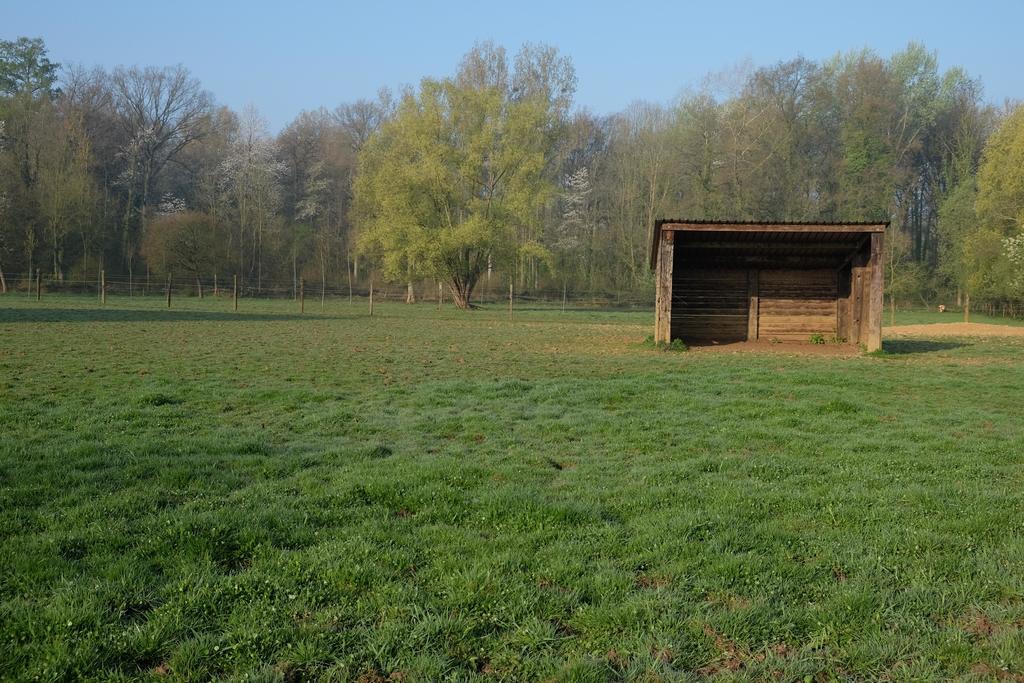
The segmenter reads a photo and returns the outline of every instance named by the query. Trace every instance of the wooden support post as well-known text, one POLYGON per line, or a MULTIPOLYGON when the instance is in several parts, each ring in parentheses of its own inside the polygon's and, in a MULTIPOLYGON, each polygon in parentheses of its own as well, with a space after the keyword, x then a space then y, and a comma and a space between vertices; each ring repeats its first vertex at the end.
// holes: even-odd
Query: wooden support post
POLYGON ((963 314, 963 323, 970 323, 970 292, 966 291, 964 295, 963 314))
POLYGON ((870 258, 867 270, 869 279, 868 290, 868 307, 866 324, 867 326, 865 342, 866 352, 872 352, 882 349, 881 333, 884 284, 884 255, 883 251, 884 241, 884 233, 873 233, 871 237, 871 247, 870 258))
POLYGON ((167 279, 166 298, 167 307, 170 308, 171 306, 171 298, 172 280, 172 276, 169 271, 167 279))
POLYGON ((300 309, 300 313, 304 313, 304 279, 300 279, 299 284, 299 295, 300 309))
POLYGON ((218 296, 218 284, 217 275, 215 272, 213 280, 213 294, 215 298, 218 296))
POLYGON ((835 288, 836 293, 835 308, 835 327, 836 331, 835 335, 837 340, 846 338, 845 330, 844 305, 843 293, 844 289, 841 271, 837 270, 835 274, 836 283, 835 288))
POLYGON ((373 281, 372 276, 369 287, 369 316, 372 317, 373 315, 374 293, 373 286, 373 281))
POLYGON ((437 284, 438 286, 437 309, 439 312, 442 306, 443 298, 443 285, 439 280, 437 284))
POLYGON ((674 231, 663 231, 660 237, 657 257, 656 276, 655 342, 669 344, 672 340, 672 285, 674 261, 674 231))
POLYGON ((864 303, 865 295, 864 275, 865 269, 861 266, 855 266, 852 272, 852 289, 851 298, 852 320, 852 332, 851 339, 857 343, 862 343, 864 339, 864 313, 865 307, 864 303))
POLYGON ((101 304, 105 304, 107 298, 106 293, 105 270, 101 270, 100 296, 101 304))
POLYGON ((747 341, 757 341, 759 334, 759 287, 760 271, 756 269, 748 269, 748 324, 747 341))
POLYGON ((41 300, 41 271, 37 267, 36 274, 36 300, 39 301, 41 300))
POLYGON ((238 308, 238 285, 237 274, 233 274, 233 310, 237 312, 238 308))
POLYGON ((509 287, 509 301, 508 305, 509 315, 510 320, 513 319, 513 310, 514 294, 513 283, 510 278, 509 287))

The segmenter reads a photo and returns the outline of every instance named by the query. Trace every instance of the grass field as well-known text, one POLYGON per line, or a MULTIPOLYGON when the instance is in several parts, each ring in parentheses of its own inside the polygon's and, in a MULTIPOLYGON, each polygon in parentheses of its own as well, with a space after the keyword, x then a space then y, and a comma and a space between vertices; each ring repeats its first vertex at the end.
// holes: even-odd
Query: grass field
MULTIPOLYGON (((161 300, 114 298, 102 309, 91 299, 6 296, 0 308, 0 679, 288 680, 690 680, 713 676, 741 679, 1024 679, 1024 339, 903 339, 887 343, 883 355, 836 358, 781 354, 673 353, 644 348, 652 314, 523 310, 511 324, 501 309, 464 312, 382 304, 373 319, 343 301, 309 305, 304 317, 291 302, 245 302, 237 315, 226 301, 181 299, 167 312, 161 300)), ((938 316, 914 312, 896 322, 925 322, 938 316)))

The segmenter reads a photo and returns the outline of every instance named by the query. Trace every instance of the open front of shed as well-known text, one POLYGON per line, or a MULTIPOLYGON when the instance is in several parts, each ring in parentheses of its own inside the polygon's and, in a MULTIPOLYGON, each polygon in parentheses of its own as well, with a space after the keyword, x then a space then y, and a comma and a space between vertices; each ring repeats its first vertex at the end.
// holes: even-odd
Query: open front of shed
POLYGON ((651 251, 651 267, 656 273, 655 341, 667 343, 677 338, 693 344, 717 344, 752 341, 807 342, 813 339, 858 345, 870 352, 881 348, 881 321, 883 301, 883 240, 888 223, 848 222, 837 223, 751 222, 660 220, 654 226, 651 251))

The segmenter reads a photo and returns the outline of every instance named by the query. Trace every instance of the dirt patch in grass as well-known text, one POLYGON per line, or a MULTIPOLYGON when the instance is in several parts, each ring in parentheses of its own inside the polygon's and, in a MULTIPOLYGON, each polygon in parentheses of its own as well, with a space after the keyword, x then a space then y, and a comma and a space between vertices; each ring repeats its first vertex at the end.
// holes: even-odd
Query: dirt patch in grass
POLYGON ((671 584, 671 579, 665 576, 653 574, 642 573, 637 576, 635 583, 637 587, 647 589, 656 589, 663 588, 671 584))
POLYGON ((853 344, 839 343, 814 344, 809 342, 787 341, 774 342, 766 339, 761 339, 754 341, 744 341, 720 343, 694 343, 689 346, 690 351, 703 353, 707 352, 742 353, 762 353, 767 352, 806 356, 849 357, 861 355, 860 349, 853 344))
POLYGON ((885 328, 885 337, 912 336, 951 337, 978 337, 982 338, 1001 337, 1024 337, 1024 327, 994 324, 956 322, 958 323, 943 323, 904 325, 885 328))
POLYGON ((972 635, 979 637, 989 637, 995 632, 997 625, 985 614, 981 612, 971 612, 964 620, 963 629, 972 635))
POLYGON ((978 677, 991 680, 1001 680, 1012 681, 1016 683, 1020 683, 1024 682, 1024 675, 1013 673, 1005 669, 996 667, 986 663, 977 663, 971 667, 970 673, 978 677))
POLYGON ((704 625, 703 630, 705 635, 714 641, 715 647, 720 653, 716 660, 698 669, 697 674, 704 677, 709 677, 724 672, 734 672, 740 670, 744 665, 744 661, 749 659, 749 654, 743 651, 729 639, 709 625, 704 625))

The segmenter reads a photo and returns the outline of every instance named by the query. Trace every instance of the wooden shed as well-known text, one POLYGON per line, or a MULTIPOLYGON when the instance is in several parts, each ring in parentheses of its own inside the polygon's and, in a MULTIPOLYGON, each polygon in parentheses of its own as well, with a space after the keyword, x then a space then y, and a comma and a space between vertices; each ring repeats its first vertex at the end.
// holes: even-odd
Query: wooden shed
POLYGON ((656 305, 655 340, 664 343, 678 338, 691 343, 722 343, 759 340, 808 342, 814 336, 861 345, 869 352, 881 348, 881 320, 883 300, 883 242, 887 223, 734 222, 693 220, 659 220, 654 226, 650 258, 651 267, 656 273, 656 305))

